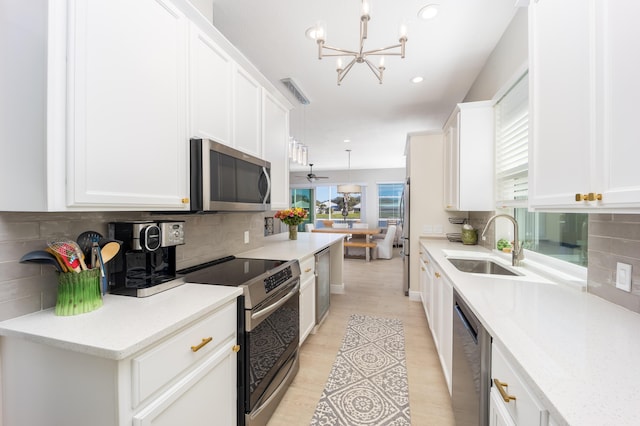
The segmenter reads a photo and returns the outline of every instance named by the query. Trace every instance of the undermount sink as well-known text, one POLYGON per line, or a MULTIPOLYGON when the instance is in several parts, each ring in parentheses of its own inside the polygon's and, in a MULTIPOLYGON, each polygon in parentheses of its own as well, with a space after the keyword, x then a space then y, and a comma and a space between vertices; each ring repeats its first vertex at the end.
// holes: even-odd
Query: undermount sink
POLYGON ((457 269, 463 272, 485 274, 500 275, 517 276, 521 274, 519 274, 489 259, 449 258, 446 259, 453 264, 457 269))

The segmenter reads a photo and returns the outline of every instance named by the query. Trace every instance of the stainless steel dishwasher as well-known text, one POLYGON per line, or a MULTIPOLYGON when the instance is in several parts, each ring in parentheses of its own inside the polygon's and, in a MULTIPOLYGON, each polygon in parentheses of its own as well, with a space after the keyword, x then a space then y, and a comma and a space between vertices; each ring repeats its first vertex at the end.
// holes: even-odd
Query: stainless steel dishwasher
POLYGON ((328 313, 330 305, 330 275, 331 271, 330 266, 330 248, 327 248, 315 254, 316 293, 316 325, 319 325, 324 319, 328 313))
POLYGON ((456 426, 487 426, 489 419, 490 363, 491 338, 477 318, 454 289, 453 306, 453 352, 452 385, 452 403, 456 426))

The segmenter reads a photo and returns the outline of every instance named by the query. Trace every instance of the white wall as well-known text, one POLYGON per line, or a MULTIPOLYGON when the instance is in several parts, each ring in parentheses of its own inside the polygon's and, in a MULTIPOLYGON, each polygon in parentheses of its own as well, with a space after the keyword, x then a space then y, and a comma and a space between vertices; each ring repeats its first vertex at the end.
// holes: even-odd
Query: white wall
POLYGON ((342 171, 320 171, 314 170, 315 175, 328 177, 328 179, 323 179, 313 183, 309 183, 306 178, 307 171, 290 172, 290 188, 310 188, 318 186, 329 186, 350 183, 362 185, 366 187, 365 194, 365 218, 370 227, 374 227, 378 225, 378 199, 377 184, 382 183, 399 183, 404 182, 406 173, 404 168, 396 168, 392 169, 377 169, 342 171))
POLYGON ((528 21, 527 8, 520 8, 517 12, 479 74, 465 97, 463 102, 469 102, 493 99, 496 94, 528 62, 528 21))

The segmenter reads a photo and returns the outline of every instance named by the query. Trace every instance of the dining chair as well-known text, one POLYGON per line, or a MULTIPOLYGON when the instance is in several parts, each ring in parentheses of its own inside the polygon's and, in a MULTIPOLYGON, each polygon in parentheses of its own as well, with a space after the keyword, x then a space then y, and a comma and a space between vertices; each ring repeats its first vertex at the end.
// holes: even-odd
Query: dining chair
POLYGON ((396 225, 389 225, 386 232, 385 237, 381 242, 378 242, 374 250, 374 254, 373 258, 387 259, 391 259, 393 256, 393 245, 396 233, 396 225))

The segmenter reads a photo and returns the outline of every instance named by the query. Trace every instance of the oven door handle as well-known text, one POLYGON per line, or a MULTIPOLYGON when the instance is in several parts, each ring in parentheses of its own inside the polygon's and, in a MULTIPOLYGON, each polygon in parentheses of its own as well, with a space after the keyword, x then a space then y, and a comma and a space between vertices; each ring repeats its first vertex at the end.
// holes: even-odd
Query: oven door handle
POLYGON ((259 311, 252 314, 251 317, 252 320, 256 320, 271 313, 279 308, 283 305, 290 299, 298 293, 300 286, 300 282, 298 281, 294 288, 285 296, 276 303, 265 308, 259 311))

